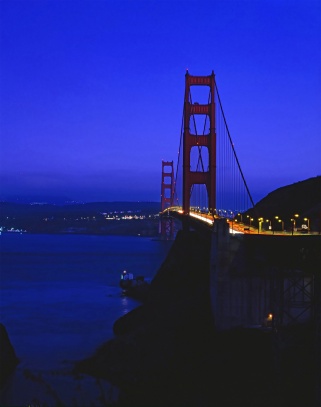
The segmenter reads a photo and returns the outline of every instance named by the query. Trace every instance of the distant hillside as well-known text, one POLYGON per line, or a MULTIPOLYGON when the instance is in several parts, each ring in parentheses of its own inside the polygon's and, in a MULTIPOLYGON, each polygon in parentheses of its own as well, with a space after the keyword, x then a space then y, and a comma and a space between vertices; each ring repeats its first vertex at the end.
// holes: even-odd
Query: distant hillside
POLYGON ((22 230, 33 233, 79 233, 102 234, 118 234, 143 235, 154 236, 158 234, 158 216, 160 209, 160 203, 156 202, 107 202, 87 203, 81 204, 77 203, 65 205, 41 204, 21 204, 9 202, 0 202, 0 227, 3 231, 18 230, 22 230))
POLYGON ((157 213, 160 211, 160 203, 156 202, 103 202, 81 203, 74 203, 61 205, 34 203, 34 204, 6 202, 0 202, 0 216, 14 216, 22 217, 35 215, 39 215, 48 217, 56 215, 68 215, 72 214, 80 216, 90 216, 99 213, 126 212, 131 212, 148 214, 157 213))
POLYGON ((279 188, 273 191, 255 205, 255 207, 246 212, 255 218, 261 217, 266 218, 271 218, 278 216, 287 223, 295 214, 299 215, 300 219, 309 218, 312 227, 316 228, 320 227, 321 211, 321 176, 312 178, 279 188))

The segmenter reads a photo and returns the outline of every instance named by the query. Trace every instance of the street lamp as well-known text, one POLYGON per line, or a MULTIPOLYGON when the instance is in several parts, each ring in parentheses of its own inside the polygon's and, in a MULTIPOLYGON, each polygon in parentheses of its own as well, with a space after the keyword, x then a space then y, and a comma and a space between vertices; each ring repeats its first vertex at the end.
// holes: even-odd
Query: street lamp
POLYGON ((262 226, 263 218, 261 217, 262 218, 258 218, 258 235, 262 226))
POLYGON ((266 222, 269 222, 269 227, 268 227, 270 231, 272 229, 271 222, 271 220, 267 219, 266 218, 266 222))
POLYGON ((294 218, 290 220, 293 221, 292 226, 292 234, 293 236, 296 226, 296 221, 299 217, 299 214, 294 214, 294 218))
POLYGON ((282 231, 284 231, 284 222, 280 219, 279 218, 278 222, 281 222, 282 231))
MULTIPOLYGON (((274 235, 275 225, 274 227, 275 223, 274 221, 273 228, 273 233, 274 235)), ((275 216, 276 221, 280 218, 277 216, 275 216)))
POLYGON ((291 227, 292 231, 292 236, 294 232, 295 219, 294 221, 293 217, 291 220, 292 224, 292 229, 291 227))
POLYGON ((249 218, 249 229, 251 232, 251 222, 255 219, 251 218, 248 214, 246 217, 249 218))
POLYGON ((309 234, 310 226, 310 222, 309 218, 304 218, 304 222, 305 220, 307 222, 308 232, 309 234))
POLYGON ((296 221, 299 216, 299 214, 295 214, 293 218, 291 219, 292 225, 292 236, 294 233, 296 225, 296 221))

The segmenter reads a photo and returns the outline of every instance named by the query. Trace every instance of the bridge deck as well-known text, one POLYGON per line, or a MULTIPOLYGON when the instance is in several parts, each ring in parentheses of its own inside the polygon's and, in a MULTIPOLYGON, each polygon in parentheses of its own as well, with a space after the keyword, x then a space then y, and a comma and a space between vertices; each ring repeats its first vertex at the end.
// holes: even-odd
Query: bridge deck
MULTIPOLYGON (((309 231, 304 233, 296 231, 282 231, 259 229, 254 226, 228 218, 224 218, 228 222, 231 235, 232 234, 253 234, 255 235, 260 234, 264 235, 287 236, 298 236, 317 235, 319 232, 313 232, 309 231)), ((187 214, 184 213, 181 207, 172 207, 167 209, 162 213, 163 215, 167 214, 176 218, 182 221, 189 217, 196 221, 197 221, 208 227, 212 227, 216 219, 222 219, 222 217, 216 215, 208 214, 192 210, 187 214)))

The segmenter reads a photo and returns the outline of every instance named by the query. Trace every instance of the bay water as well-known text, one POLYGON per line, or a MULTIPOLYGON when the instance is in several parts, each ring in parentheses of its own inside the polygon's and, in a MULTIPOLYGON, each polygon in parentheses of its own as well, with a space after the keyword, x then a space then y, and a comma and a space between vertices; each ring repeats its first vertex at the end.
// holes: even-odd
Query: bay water
POLYGON ((105 381, 98 381, 89 377, 73 377, 72 370, 73 362, 91 355, 97 347, 113 337, 112 327, 115 320, 139 305, 138 301, 122 295, 119 285, 120 274, 124 270, 151 280, 166 257, 172 243, 143 237, 123 236, 65 235, 41 235, 22 233, 3 233, 0 237, 0 322, 5 325, 11 342, 20 361, 11 379, 1 395, 1 405, 14 406, 65 406, 108 405, 117 398, 117 389, 105 381))

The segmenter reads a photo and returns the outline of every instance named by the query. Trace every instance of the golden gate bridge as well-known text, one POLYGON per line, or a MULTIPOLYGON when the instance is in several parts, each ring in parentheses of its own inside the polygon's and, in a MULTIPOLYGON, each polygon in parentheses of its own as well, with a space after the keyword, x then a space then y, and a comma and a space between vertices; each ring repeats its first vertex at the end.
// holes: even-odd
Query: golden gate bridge
MULTIPOLYGON (((161 204, 160 234, 163 239, 174 239, 174 223, 173 216, 184 215, 198 219, 208 224, 213 225, 215 219, 223 218, 227 220, 231 232, 247 234, 256 233, 274 233, 286 236, 285 226, 290 227, 293 235, 299 215, 293 214, 292 219, 285 221, 278 216, 268 219, 259 216, 243 173, 227 123, 215 78, 214 72, 207 76, 192 76, 186 70, 183 111, 177 161, 175 172, 174 161, 162 161, 161 204), (255 219, 251 217, 255 214, 255 219)), ((301 226, 305 233, 309 233, 309 219, 304 218, 301 226)))
MULTIPOLYGON (((247 298, 257 298, 249 309, 277 309, 279 322, 288 319, 295 322, 303 315, 307 315, 315 321, 320 319, 320 301, 318 288, 320 276, 317 265, 319 240, 301 236, 296 239, 287 239, 288 234, 267 235, 260 230, 263 218, 258 218, 258 228, 251 227, 252 218, 248 215, 250 227, 246 227, 242 220, 242 213, 255 206, 243 174, 227 124, 213 72, 208 76, 191 76, 187 70, 185 77, 185 90, 182 122, 176 172, 174 176, 174 161, 162 161, 161 206, 160 232, 163 239, 172 239, 174 235, 174 219, 178 218, 182 223, 185 232, 202 228, 202 235, 211 235, 211 270, 213 270, 213 286, 217 291, 223 276, 228 282, 230 295, 235 290, 232 298, 241 298, 237 278, 244 284, 242 291, 252 293, 247 298), (243 236, 236 240, 231 239, 228 234, 234 235, 241 232, 243 236), (277 292, 278 300, 272 298, 277 292), (257 257, 255 266, 252 261, 257 257), (288 310, 284 311, 286 302, 288 310)), ((222 315, 226 321, 229 315, 220 312, 215 312, 216 316, 222 315)), ((244 318, 247 319, 245 306, 244 318)))
MULTIPOLYGON (((258 227, 253 228, 251 215, 243 214, 255 206, 240 165, 223 110, 214 74, 207 76, 191 76, 187 70, 185 77, 185 90, 182 122, 176 169, 173 161, 162 161, 161 204, 161 234, 163 239, 172 239, 174 235, 174 219, 178 217, 184 228, 177 234, 174 244, 182 244, 176 256, 188 257, 190 263, 198 253, 203 253, 209 263, 203 267, 206 290, 205 294, 209 296, 215 331, 222 331, 238 327, 270 329, 276 357, 280 361, 285 342, 296 341, 302 348, 301 337, 296 338, 290 327, 303 327, 311 333, 313 353, 317 361, 311 363, 311 370, 316 369, 316 379, 320 379, 319 363, 320 359, 321 317, 320 288, 320 236, 296 235, 294 239, 287 234, 274 233, 274 229, 265 234, 261 228, 263 218, 256 219, 258 227), (242 216, 248 218, 249 228, 242 221, 242 216)), ((319 405, 321 394, 318 380, 315 393, 311 395, 319 405)), ((194 276, 198 275, 201 267, 193 263, 195 269, 188 271, 194 276)), ((275 371, 280 373, 281 365, 277 360, 275 371)), ((291 220, 294 227, 297 214, 291 220)), ((282 224, 284 230, 283 220, 275 219, 282 224)), ((174 267, 172 274, 178 273, 174 267)), ((311 381, 311 390, 315 384, 311 381)))
MULTIPOLYGON (((181 129, 176 167, 175 173, 173 161, 162 161, 161 212, 168 215, 169 209, 192 216, 199 216, 207 222, 213 222, 215 218, 224 217, 231 220, 249 208, 255 206, 240 165, 228 127, 215 78, 214 72, 208 76, 193 76, 187 71, 185 75, 185 90, 181 129)), ((172 218, 163 216, 161 222, 161 236, 173 238, 173 223, 172 218)), ((234 228, 237 229, 237 221, 234 228)))

